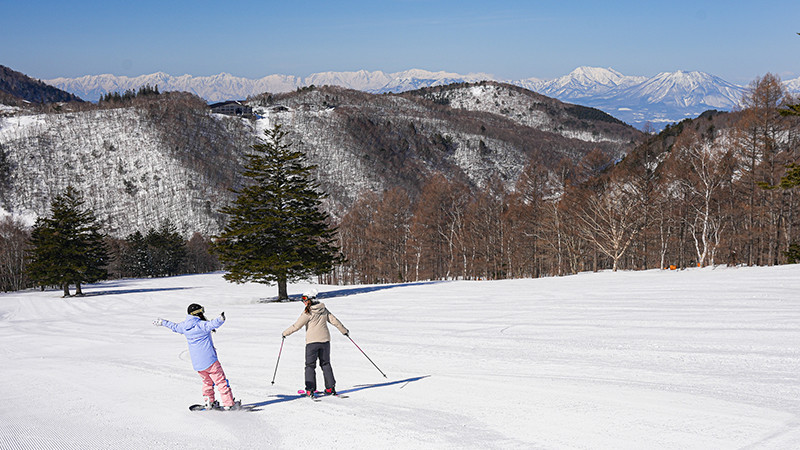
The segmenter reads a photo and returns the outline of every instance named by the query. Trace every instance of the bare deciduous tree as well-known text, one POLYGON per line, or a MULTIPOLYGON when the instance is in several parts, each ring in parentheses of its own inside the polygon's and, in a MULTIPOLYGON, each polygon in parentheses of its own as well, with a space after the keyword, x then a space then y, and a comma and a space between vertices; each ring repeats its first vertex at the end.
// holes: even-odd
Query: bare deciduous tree
POLYGON ((644 226, 645 217, 642 210, 641 194, 637 185, 627 180, 608 179, 596 190, 585 190, 578 216, 582 233, 585 238, 592 243, 604 254, 612 259, 613 263, 612 268, 614 272, 618 269, 620 260, 644 226))
POLYGON ((734 161, 731 150, 721 147, 717 141, 704 140, 698 133, 688 132, 682 136, 676 144, 675 158, 682 169, 677 180, 690 194, 692 214, 686 221, 693 238, 699 266, 705 266, 708 262, 712 263, 726 219, 719 197, 720 192, 726 183, 730 183, 734 167, 734 161))
POLYGON ((13 219, 9 216, 0 219, 0 290, 5 291, 14 291, 26 288, 30 285, 25 269, 27 262, 27 242, 30 236, 30 232, 26 229, 20 221, 13 219))

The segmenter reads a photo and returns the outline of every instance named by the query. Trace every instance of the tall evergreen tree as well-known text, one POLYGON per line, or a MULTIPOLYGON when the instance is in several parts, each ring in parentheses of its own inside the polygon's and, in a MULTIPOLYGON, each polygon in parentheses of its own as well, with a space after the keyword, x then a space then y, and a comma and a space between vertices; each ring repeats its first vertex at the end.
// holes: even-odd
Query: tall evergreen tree
POLYGON ((281 130, 281 125, 265 131, 266 140, 252 146, 253 152, 247 154, 242 175, 248 179, 248 184, 240 190, 234 190, 238 198, 220 211, 229 216, 228 223, 214 244, 214 249, 227 272, 224 276, 227 280, 238 283, 252 281, 267 284, 277 282, 279 300, 288 299, 287 282, 328 272, 343 259, 335 242, 336 230, 329 225, 329 215, 321 210, 321 202, 326 195, 318 191, 318 184, 312 178, 311 172, 316 166, 307 165, 305 155, 300 151, 294 151, 286 138, 288 133, 281 130))
POLYGON ((107 278, 106 266, 108 261, 108 252, 100 225, 92 212, 84 207, 84 201, 78 191, 69 185, 64 193, 56 197, 51 204, 52 218, 38 218, 31 233, 30 244, 30 262, 28 272, 31 279, 42 286, 53 285, 62 286, 65 298, 70 295, 69 284, 76 284, 76 295, 82 295, 81 284, 93 282, 107 278))

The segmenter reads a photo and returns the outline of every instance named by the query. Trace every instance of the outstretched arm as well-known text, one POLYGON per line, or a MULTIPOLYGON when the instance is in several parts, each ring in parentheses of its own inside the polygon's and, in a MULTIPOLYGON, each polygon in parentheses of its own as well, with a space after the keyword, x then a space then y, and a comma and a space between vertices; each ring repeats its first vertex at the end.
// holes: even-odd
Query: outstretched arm
POLYGON ((329 310, 328 315, 328 321, 338 329, 342 334, 346 336, 349 334, 349 330, 343 326, 343 325, 329 310))
POLYGON ((225 321, 224 311, 220 316, 210 321, 205 322, 201 321, 200 323, 202 327, 205 331, 209 331, 214 330, 220 327, 225 321))
POLYGON ((294 333, 307 324, 311 317, 311 314, 302 313, 295 323, 287 329, 283 331, 282 335, 284 338, 294 333))
POLYGON ((170 329, 174 332, 182 334, 181 330, 179 330, 176 323, 163 319, 159 318, 152 323, 156 326, 162 326, 166 327, 170 329))

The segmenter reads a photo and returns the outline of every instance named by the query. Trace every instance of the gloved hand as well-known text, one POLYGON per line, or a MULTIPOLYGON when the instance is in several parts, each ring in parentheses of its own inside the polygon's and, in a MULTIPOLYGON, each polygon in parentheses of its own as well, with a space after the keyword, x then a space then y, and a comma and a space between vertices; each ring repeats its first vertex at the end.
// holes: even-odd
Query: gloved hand
POLYGON ((163 321, 161 318, 157 318, 157 319, 153 321, 153 325, 156 326, 161 326, 163 321))
POLYGON ((226 319, 224 311, 220 313, 222 314, 220 315, 224 322, 226 319))

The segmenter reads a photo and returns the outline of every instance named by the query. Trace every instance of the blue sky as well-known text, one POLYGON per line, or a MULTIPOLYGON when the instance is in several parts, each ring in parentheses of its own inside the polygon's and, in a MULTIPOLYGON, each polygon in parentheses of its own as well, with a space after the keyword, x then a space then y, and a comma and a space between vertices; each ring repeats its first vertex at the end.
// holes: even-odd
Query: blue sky
POLYGON ((205 76, 225 72, 252 79, 275 74, 304 76, 325 71, 379 70, 393 72, 414 68, 462 73, 485 72, 502 79, 552 78, 566 74, 579 66, 611 67, 627 75, 651 76, 663 71, 696 70, 712 73, 739 85, 771 71, 786 80, 800 76, 800 1, 647 1, 542 1, 502 0, 280 1, 115 1, 72 1, 0 0, 0 64, 40 79, 109 73, 132 76, 160 72, 205 76))

